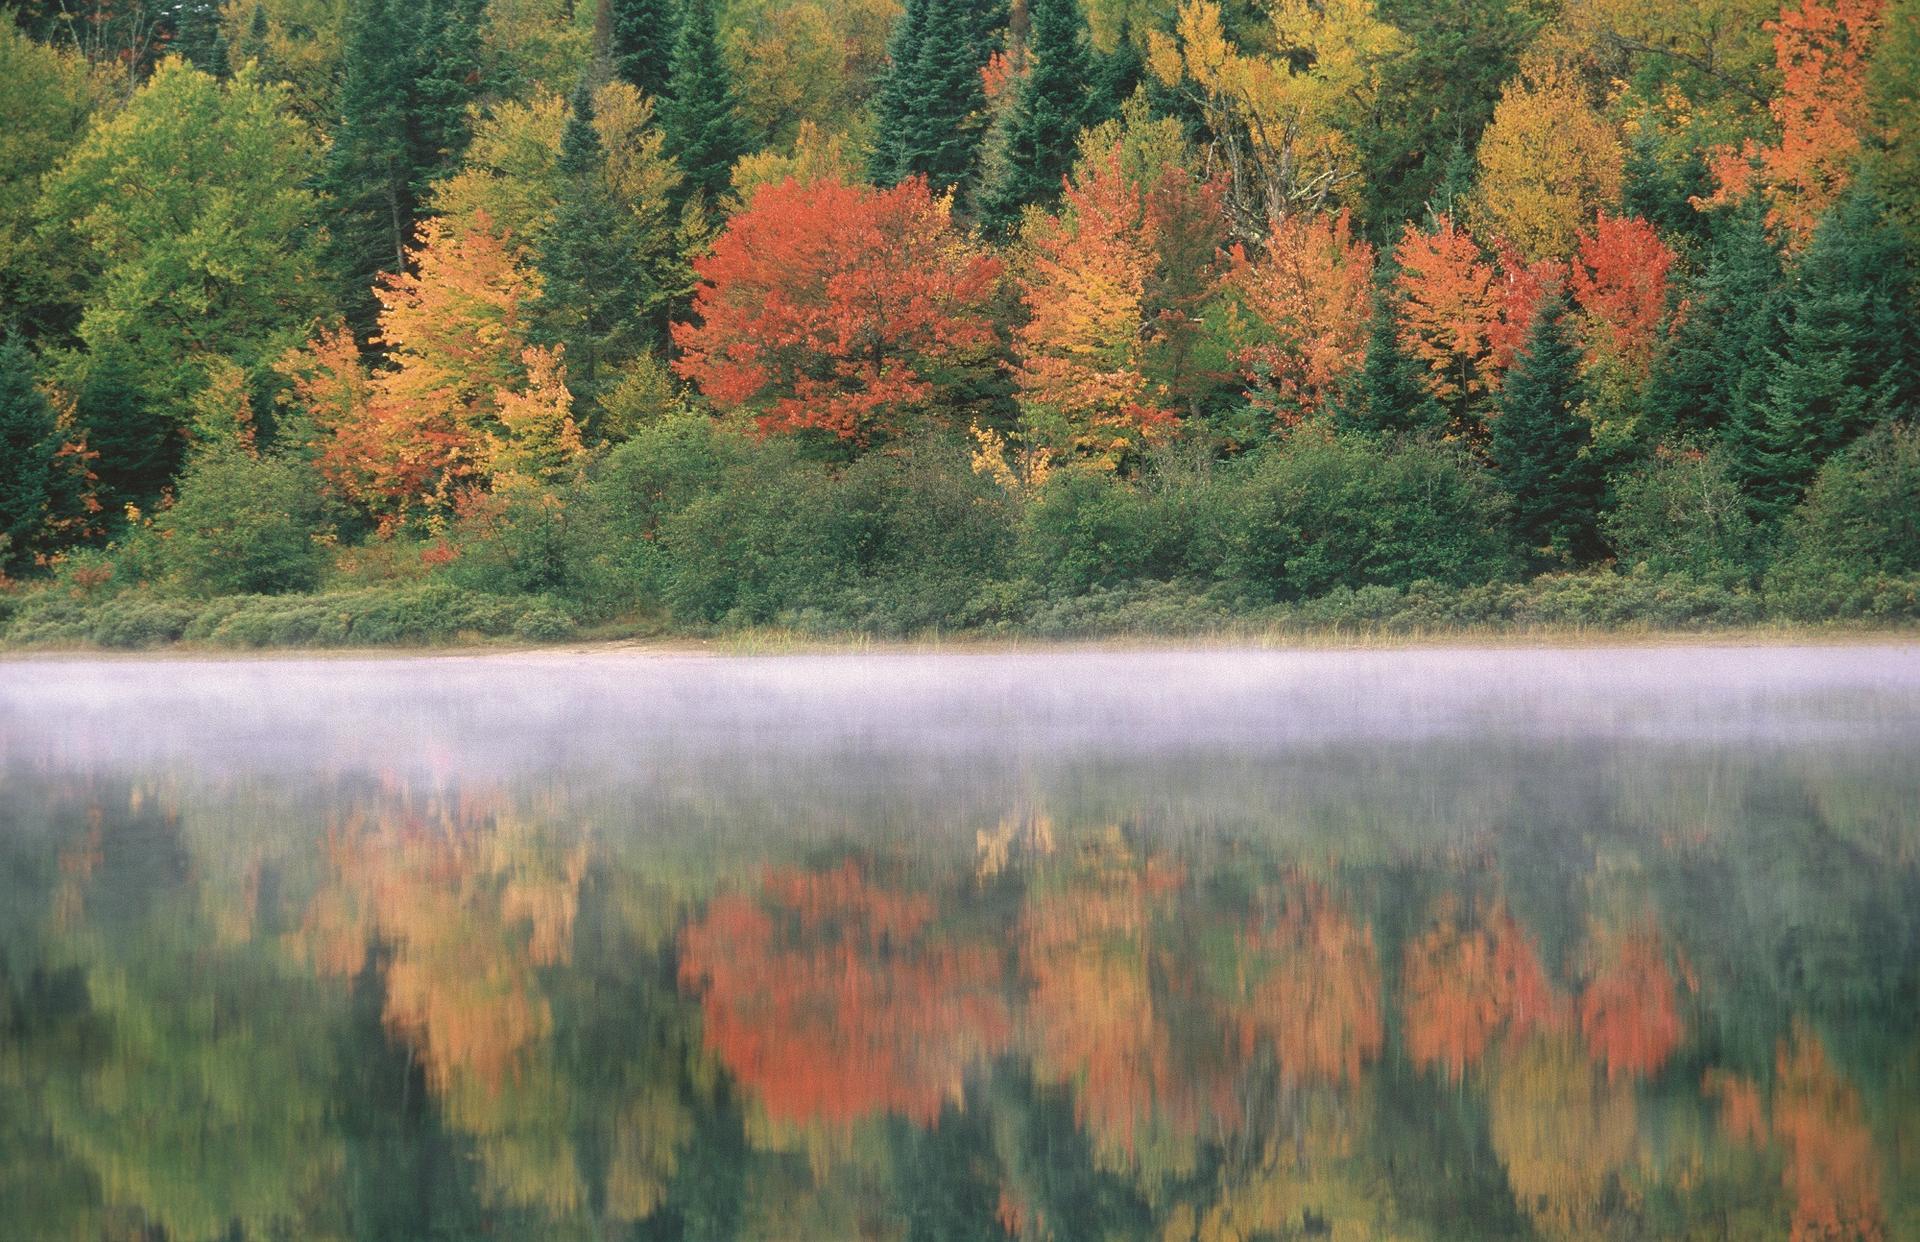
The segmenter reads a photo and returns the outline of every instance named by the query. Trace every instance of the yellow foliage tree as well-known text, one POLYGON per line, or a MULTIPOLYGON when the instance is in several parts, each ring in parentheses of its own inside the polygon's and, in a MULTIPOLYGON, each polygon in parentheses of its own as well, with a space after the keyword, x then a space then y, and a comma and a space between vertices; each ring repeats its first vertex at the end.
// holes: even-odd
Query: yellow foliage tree
POLYGON ((1404 42, 1401 33, 1377 17, 1372 0, 1278 0, 1270 6, 1271 52, 1248 52, 1235 45, 1225 31, 1219 5, 1211 0, 1184 0, 1173 33, 1153 32, 1148 53, 1149 68, 1166 86, 1182 93, 1201 113, 1214 137, 1210 157, 1230 173, 1229 205, 1238 232, 1249 240, 1261 239, 1270 221, 1354 191, 1360 172, 1358 154, 1343 130, 1377 92, 1381 62, 1404 42))
POLYGON ((1563 258, 1571 253, 1580 229, 1600 211, 1617 209, 1622 191, 1625 152, 1617 131, 1588 101, 1584 87, 1568 71, 1548 65, 1508 83, 1479 147, 1480 183, 1469 205, 1470 224, 1486 241, 1508 243, 1525 259, 1563 258))

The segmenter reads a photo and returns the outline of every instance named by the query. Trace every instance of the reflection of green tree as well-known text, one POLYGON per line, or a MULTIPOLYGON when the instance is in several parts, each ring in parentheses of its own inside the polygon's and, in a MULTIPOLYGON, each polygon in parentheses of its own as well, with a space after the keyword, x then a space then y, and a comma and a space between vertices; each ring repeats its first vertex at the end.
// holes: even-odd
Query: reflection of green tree
POLYGON ((113 790, 99 795, 104 805, 133 803, 127 812, 100 815, 101 829, 69 863, 59 954, 80 970, 102 1041, 97 1058, 51 1078, 42 1096, 51 1131, 97 1178, 105 1203, 134 1209, 174 1239, 214 1238, 230 1233, 265 1234, 299 1220, 316 1234, 329 1231, 324 1191, 341 1164, 341 1148, 330 1127, 324 1090, 336 1002, 314 981, 293 970, 270 942, 224 940, 205 923, 200 861, 186 852, 172 815, 113 790))

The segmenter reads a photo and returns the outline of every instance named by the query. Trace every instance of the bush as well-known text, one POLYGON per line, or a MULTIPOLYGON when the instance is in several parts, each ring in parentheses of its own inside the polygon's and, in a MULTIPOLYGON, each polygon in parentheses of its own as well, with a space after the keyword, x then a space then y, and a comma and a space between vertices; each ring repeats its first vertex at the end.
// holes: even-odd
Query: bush
POLYGON ((823 466, 799 459, 789 444, 768 442, 727 469, 714 490, 664 518, 659 526, 656 568, 661 594, 675 618, 685 622, 768 623, 787 612, 833 596, 849 569, 829 553, 826 527, 832 510, 831 481, 823 466))
POLYGON ((279 458, 228 450, 196 456, 183 475, 175 503, 156 518, 155 529, 161 541, 160 564, 187 591, 198 594, 271 594, 307 590, 317 585, 326 562, 326 551, 315 539, 321 520, 318 481, 307 466, 279 458))
POLYGON ((1658 453, 1646 466, 1617 485, 1617 508, 1603 520, 1604 531, 1622 564, 1641 566, 1656 574, 1684 574, 1701 581, 1729 586, 1752 580, 1760 561, 1759 534, 1748 513, 1747 502, 1733 479, 1724 453, 1682 449, 1658 453))
POLYGON ((1920 574, 1920 426, 1897 424, 1876 429, 1823 465, 1808 492, 1784 525, 1779 568, 1786 578, 1920 574))
POLYGON ((1415 440, 1381 446, 1355 436, 1331 436, 1310 427, 1241 464, 1228 484, 1209 495, 1201 542, 1218 548, 1212 571, 1230 585, 1259 599, 1306 599, 1369 586, 1403 587, 1423 579, 1459 586, 1507 576, 1515 567, 1503 526, 1501 498, 1481 469, 1454 449, 1415 440))
POLYGON ((728 470, 741 461, 751 448, 743 439, 701 414, 680 414, 640 428, 631 439, 614 450, 594 478, 588 495, 601 544, 596 550, 608 573, 608 586, 628 601, 663 595, 666 575, 661 550, 662 531, 667 521, 719 487, 728 470))
POLYGON ((1178 512, 1191 495, 1183 488, 1131 484, 1107 472, 1078 467, 1060 470, 1047 480, 1024 513, 1018 536, 1018 560, 1026 575, 1050 588, 1055 597, 1073 596, 1093 589, 1144 580, 1167 580, 1179 575, 1186 562, 1186 523, 1178 512))
POLYGON ((94 607, 89 637, 99 645, 112 648, 145 648, 179 641, 201 610, 200 604, 175 601, 129 598, 94 607))

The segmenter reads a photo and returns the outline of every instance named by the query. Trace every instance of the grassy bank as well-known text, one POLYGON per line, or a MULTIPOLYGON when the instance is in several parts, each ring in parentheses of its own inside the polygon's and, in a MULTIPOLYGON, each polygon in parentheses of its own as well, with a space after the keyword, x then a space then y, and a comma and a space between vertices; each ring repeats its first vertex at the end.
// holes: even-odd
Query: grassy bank
POLYGON ((1312 600, 1251 606, 1195 584, 1170 581, 1092 590, 1071 597, 1019 599, 1021 584, 994 584, 999 615, 978 624, 905 628, 851 625, 821 612, 802 610, 762 620, 686 626, 654 611, 593 618, 560 596, 492 594, 440 583, 274 596, 248 595, 195 600, 136 591, 97 595, 51 589, 0 597, 0 649, 16 651, 74 649, 140 650, 174 646, 212 650, 417 648, 649 640, 698 640, 743 653, 879 642, 978 643, 1123 639, 1291 644, 1397 642, 1543 636, 1589 641, 1661 635, 1817 636, 1920 632, 1920 580, 1887 578, 1856 583, 1850 592, 1792 596, 1708 585, 1677 576, 1596 571, 1456 589, 1435 584, 1338 590, 1312 600))

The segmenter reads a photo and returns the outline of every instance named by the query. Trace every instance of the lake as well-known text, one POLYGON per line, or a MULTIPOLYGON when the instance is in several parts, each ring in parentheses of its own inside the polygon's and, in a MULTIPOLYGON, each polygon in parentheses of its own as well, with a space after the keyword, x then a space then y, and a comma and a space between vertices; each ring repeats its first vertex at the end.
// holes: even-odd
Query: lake
POLYGON ((722 656, 551 652, 374 659, 45 659, 0 663, 0 1235, 8 1239, 1037 1239, 1920 1238, 1920 646, 1868 645, 1283 652, 1205 650, 722 656))

